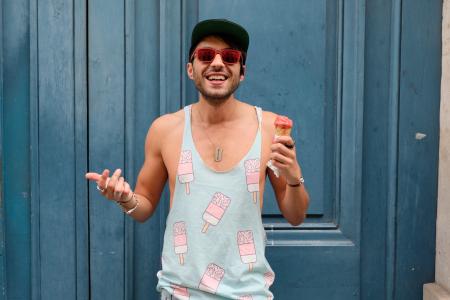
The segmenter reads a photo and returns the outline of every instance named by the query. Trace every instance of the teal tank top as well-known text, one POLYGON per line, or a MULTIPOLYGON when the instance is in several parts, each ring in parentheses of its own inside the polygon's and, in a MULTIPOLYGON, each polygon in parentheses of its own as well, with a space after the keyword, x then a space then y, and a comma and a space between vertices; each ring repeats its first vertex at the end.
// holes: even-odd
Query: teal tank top
POLYGON ((271 300, 273 296, 269 289, 273 282, 275 275, 265 257, 265 249, 266 237, 262 222, 259 195, 259 174, 260 168, 262 111, 260 107, 255 107, 258 119, 259 127, 253 145, 243 159, 229 171, 223 172, 214 171, 203 162, 194 145, 191 129, 191 105, 184 108, 185 116, 185 125, 172 206, 167 218, 162 255, 162 269, 158 273, 158 282, 157 289, 161 294, 161 299, 199 300, 206 299, 271 300))

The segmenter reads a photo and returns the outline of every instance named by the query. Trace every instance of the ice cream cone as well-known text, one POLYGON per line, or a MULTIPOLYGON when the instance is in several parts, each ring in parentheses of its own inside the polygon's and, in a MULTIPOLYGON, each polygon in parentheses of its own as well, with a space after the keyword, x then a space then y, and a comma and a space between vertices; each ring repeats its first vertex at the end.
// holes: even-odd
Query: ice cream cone
POLYGON ((276 130, 275 135, 278 136, 290 136, 291 132, 291 129, 293 128, 281 127, 276 127, 276 130))
POLYGON ((279 136, 288 136, 290 135, 293 124, 292 120, 285 116, 277 116, 277 117, 274 123, 276 131, 276 135, 279 136))
MULTIPOLYGON (((277 116, 274 123, 275 127, 275 138, 281 136, 290 136, 293 123, 288 117, 284 116, 277 116)), ((279 177, 279 171, 277 167, 273 165, 272 159, 267 162, 267 165, 274 173, 276 177, 279 177)))

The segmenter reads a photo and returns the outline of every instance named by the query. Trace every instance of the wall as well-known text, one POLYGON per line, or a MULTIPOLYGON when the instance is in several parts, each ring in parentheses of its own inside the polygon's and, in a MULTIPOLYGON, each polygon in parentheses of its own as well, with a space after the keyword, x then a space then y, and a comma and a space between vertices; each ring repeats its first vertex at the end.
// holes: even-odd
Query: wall
POLYGON ((450 0, 444 0, 443 12, 442 35, 442 64, 441 97, 440 124, 440 142, 438 192, 437 232, 436 241, 436 268, 435 283, 427 284, 424 287, 424 300, 435 300, 450 299, 450 185, 448 184, 450 181, 450 0))

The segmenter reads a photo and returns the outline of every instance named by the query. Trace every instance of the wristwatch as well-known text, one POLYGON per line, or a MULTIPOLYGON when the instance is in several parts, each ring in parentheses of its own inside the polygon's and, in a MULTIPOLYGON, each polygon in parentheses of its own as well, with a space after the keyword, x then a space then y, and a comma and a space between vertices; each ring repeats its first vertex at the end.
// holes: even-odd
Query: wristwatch
POLYGON ((287 185, 291 187, 298 187, 304 184, 305 181, 303 177, 301 177, 298 179, 298 183, 294 184, 291 184, 287 182, 287 185))

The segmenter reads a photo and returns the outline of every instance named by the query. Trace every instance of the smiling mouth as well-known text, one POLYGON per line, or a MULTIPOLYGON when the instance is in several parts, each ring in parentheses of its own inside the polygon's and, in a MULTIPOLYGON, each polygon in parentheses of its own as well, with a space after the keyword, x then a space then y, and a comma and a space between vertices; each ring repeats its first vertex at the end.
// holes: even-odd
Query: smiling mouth
POLYGON ((224 75, 209 75, 207 77, 206 75, 206 79, 209 81, 216 82, 221 82, 225 81, 228 77, 224 75))

